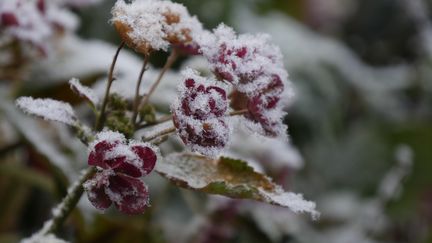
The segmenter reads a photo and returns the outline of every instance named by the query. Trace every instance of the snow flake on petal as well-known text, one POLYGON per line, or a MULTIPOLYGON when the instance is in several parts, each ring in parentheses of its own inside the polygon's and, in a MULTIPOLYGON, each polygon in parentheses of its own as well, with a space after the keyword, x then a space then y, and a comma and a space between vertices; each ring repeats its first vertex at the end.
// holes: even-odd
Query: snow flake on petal
POLYGON ((109 182, 108 183, 108 178, 110 175, 106 173, 98 173, 94 178, 87 181, 85 182, 83 186, 87 192, 87 195, 89 200, 95 208, 99 209, 100 210, 104 210, 110 207, 112 203, 112 202, 108 196, 105 192, 105 186, 107 186, 109 182))
POLYGON ((228 104, 226 92, 223 86, 219 85, 214 81, 201 76, 195 71, 191 69, 187 69, 182 72, 185 81, 179 85, 179 96, 176 101, 172 104, 173 118, 174 125, 177 129, 178 134, 183 141, 192 151, 197 152, 210 157, 215 157, 224 149, 228 142, 231 131, 231 124, 226 115, 228 104))
POLYGON ((145 175, 149 174, 154 168, 157 160, 157 156, 155 152, 155 148, 154 148, 150 145, 146 143, 130 143, 129 146, 130 146, 132 151, 139 157, 142 162, 141 168, 145 175))
POLYGON ((221 79, 232 83, 239 92, 250 94, 254 94, 259 90, 265 88, 273 75, 279 76, 284 82, 287 81, 288 75, 283 65, 281 52, 279 48, 269 42, 270 38, 267 34, 259 34, 253 35, 247 34, 237 35, 233 29, 221 23, 213 32, 213 37, 209 37, 208 33, 199 39, 202 53, 209 61, 215 74, 221 79))
POLYGON ((149 204, 149 194, 147 186, 140 180, 135 178, 119 174, 121 175, 114 176, 110 178, 110 185, 106 187, 105 191, 110 199, 114 202, 115 206, 122 212, 128 214, 139 214, 143 212, 149 204))
POLYGON ((44 118, 45 120, 49 120, 61 122, 72 126, 76 124, 77 118, 72 107, 67 103, 47 98, 45 99, 34 99, 30 97, 21 97, 16 100, 16 105, 22 110, 26 113, 44 118))

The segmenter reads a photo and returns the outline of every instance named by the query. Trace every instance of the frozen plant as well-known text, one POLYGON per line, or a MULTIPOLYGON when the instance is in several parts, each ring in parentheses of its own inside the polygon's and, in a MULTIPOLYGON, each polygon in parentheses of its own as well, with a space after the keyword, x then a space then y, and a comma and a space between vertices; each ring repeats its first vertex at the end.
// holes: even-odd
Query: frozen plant
POLYGON ((252 35, 249 34, 237 35, 232 28, 222 24, 215 29, 213 34, 206 33, 199 38, 199 42, 201 46, 201 51, 208 60, 215 74, 218 79, 232 84, 234 92, 232 94, 233 108, 239 110, 246 110, 244 116, 249 123, 249 127, 261 134, 272 136, 284 135, 286 131, 286 127, 282 124, 282 119, 285 114, 282 110, 283 106, 283 101, 290 98, 290 92, 284 88, 288 82, 288 75, 284 67, 282 60, 282 56, 278 47, 270 43, 270 37, 264 34, 252 35))
POLYGON ((268 176, 256 171, 246 162, 238 159, 221 156, 230 141, 231 134, 236 132, 231 123, 239 120, 254 132, 269 137, 286 135, 286 129, 282 122, 284 101, 291 92, 279 49, 270 43, 270 38, 265 35, 236 35, 232 29, 222 24, 212 32, 203 30, 197 19, 189 14, 184 6, 167 1, 139 0, 129 3, 119 0, 112 9, 112 22, 122 39, 109 69, 104 97, 98 97, 92 89, 81 84, 78 79, 70 79, 70 88, 88 102, 94 112, 94 128, 90 129, 84 121, 80 121, 69 104, 49 99, 36 99, 21 96, 16 102, 18 107, 28 113, 50 120, 61 122, 75 129, 77 137, 89 147, 88 168, 70 188, 67 195, 53 212, 53 218, 45 224, 39 235, 50 235, 59 229, 85 190, 90 202, 98 209, 105 210, 113 204, 119 211, 128 214, 144 213, 150 202, 149 190, 141 178, 154 171, 181 187, 213 194, 219 194, 234 198, 246 198, 286 207, 297 213, 310 213, 314 219, 320 214, 315 210, 315 203, 304 200, 302 195, 284 191, 282 187, 274 183, 268 176), (182 71, 183 78, 178 85, 178 97, 171 105, 171 114, 160 116, 164 109, 159 110, 151 103, 151 98, 165 74, 181 54, 199 54, 205 56, 213 67, 211 76, 203 76, 195 70, 188 68, 182 71), (133 99, 127 99, 116 94, 115 90, 111 90, 118 57, 125 44, 144 56, 143 64, 137 80, 133 99), (141 94, 141 84, 149 64, 149 57, 162 50, 171 52, 158 77, 145 93, 141 94), (158 146, 176 132, 187 148, 184 152, 159 154, 158 146), (146 136, 140 136, 142 130, 146 136))
POLYGON ((77 29, 79 22, 78 18, 73 12, 69 10, 69 7, 79 7, 95 3, 101 0, 2 0, 0 3, 0 79, 4 79, 19 80, 22 75, 33 62, 53 55, 57 50, 61 49, 62 40, 64 36, 70 35, 77 29))
POLYGON ((180 93, 179 100, 174 103, 172 107, 174 124, 177 129, 179 135, 185 144, 189 146, 192 150, 211 157, 216 157, 226 145, 229 139, 230 130, 228 118, 226 114, 228 106, 227 95, 225 89, 215 84, 210 86, 211 81, 199 76, 197 73, 190 69, 186 69, 183 74, 185 77, 184 84, 180 86, 179 91, 180 93))

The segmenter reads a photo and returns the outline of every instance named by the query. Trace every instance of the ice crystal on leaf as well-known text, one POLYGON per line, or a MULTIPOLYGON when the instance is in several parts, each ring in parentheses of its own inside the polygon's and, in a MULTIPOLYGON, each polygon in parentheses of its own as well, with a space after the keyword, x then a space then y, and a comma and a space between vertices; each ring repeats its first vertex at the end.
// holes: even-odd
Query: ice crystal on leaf
POLYGON ((84 98, 90 102, 93 106, 97 106, 99 103, 99 98, 94 92, 91 88, 87 87, 82 85, 78 79, 74 78, 72 78, 69 82, 69 84, 72 90, 80 96, 84 98))
POLYGON ((105 131, 98 134, 96 139, 90 146, 90 151, 88 159, 88 164, 99 168, 98 172, 89 180, 84 185, 90 202, 97 208, 102 210, 106 209, 113 203, 121 212, 129 214, 135 214, 142 213, 148 205, 149 195, 147 186, 139 178, 148 174, 152 171, 155 165, 157 158, 156 154, 150 145, 133 141, 126 142, 125 136, 117 132, 105 131))
POLYGON ((170 45, 189 45, 193 43, 194 35, 202 30, 201 24, 196 17, 191 17, 186 8, 182 5, 177 3, 173 3, 169 1, 149 0, 139 0, 133 1, 129 4, 122 0, 118 0, 112 10, 112 22, 123 39, 127 44, 138 52, 146 54, 153 50, 162 50, 166 51, 170 45))
POLYGON ((186 154, 172 154, 164 158, 164 160, 157 164, 156 171, 179 186, 212 194, 219 194, 234 198, 252 199, 289 208, 296 213, 308 213, 316 220, 319 216, 319 212, 317 212, 315 203, 304 199, 302 195, 290 192, 286 192, 278 185, 272 182, 270 178, 262 174, 257 172, 244 161, 223 157, 215 160, 196 155, 186 154))
POLYGON ((22 110, 26 113, 44 118, 45 120, 49 120, 61 122, 70 125, 75 125, 77 119, 74 112, 73 108, 67 103, 47 98, 48 99, 34 99, 30 97, 21 97, 16 100, 16 105, 22 110))
POLYGON ((172 107, 174 124, 180 137, 187 146, 193 151, 212 157, 216 157, 228 142, 230 134, 230 123, 225 115, 228 105, 227 97, 225 89, 221 86, 216 84, 216 82, 200 76, 197 72, 191 69, 187 69, 183 72, 184 82, 179 87, 179 95, 178 100, 173 103, 172 107))
POLYGON ((48 234, 44 235, 36 234, 28 238, 21 240, 21 243, 69 243, 66 241, 58 238, 53 234, 48 234))

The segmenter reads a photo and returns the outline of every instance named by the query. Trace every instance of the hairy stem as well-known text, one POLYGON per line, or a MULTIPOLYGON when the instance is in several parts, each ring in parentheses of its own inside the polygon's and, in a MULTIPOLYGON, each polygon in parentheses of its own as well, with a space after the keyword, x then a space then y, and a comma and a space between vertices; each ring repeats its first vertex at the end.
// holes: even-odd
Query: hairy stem
POLYGON ((53 216, 51 220, 46 223, 40 232, 40 234, 44 235, 57 232, 64 222, 73 210, 80 199, 84 191, 83 183, 91 177, 96 171, 95 167, 90 167, 83 172, 78 180, 72 184, 68 190, 68 194, 66 196, 62 201, 53 211, 53 216))
POLYGON ((146 55, 145 58, 143 65, 138 78, 135 92, 135 96, 133 110, 133 114, 131 119, 131 123, 135 126, 136 126, 136 121, 139 109, 141 108, 139 104, 140 104, 140 97, 139 90, 142 82, 143 76, 146 70, 147 70, 147 66, 149 61, 149 55, 146 55))
POLYGON ((109 71, 106 89, 103 102, 101 108, 101 109, 96 120, 96 124, 95 127, 97 131, 100 131, 103 127, 105 120, 105 115, 106 107, 108 102, 111 86, 114 80, 114 75, 113 77, 114 70, 119 54, 121 50, 124 46, 126 42, 121 42, 121 43, 117 50, 115 54, 109 71))
POLYGON ((150 97, 154 92, 160 83, 164 75, 172 66, 177 59, 178 55, 176 49, 173 49, 165 64, 160 73, 157 79, 153 85, 151 87, 149 91, 143 98, 140 104, 139 109, 140 109, 145 106, 148 102, 150 98, 150 97))

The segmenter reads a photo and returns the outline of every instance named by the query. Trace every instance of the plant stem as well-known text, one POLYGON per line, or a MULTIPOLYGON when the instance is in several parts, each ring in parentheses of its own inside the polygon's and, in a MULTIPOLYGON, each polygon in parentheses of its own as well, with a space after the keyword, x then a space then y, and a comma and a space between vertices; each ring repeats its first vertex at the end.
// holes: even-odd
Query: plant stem
POLYGON ((109 72, 108 77, 106 90, 103 102, 99 113, 96 122, 96 126, 95 124, 96 131, 100 131, 103 127, 105 120, 105 115, 106 107, 108 102, 110 90, 112 84, 114 80, 114 79, 113 75, 115 66, 120 52, 123 47, 124 47, 125 43, 126 42, 121 42, 121 43, 116 52, 113 59, 109 72))
POLYGON ((151 123, 143 124, 137 127, 137 129, 141 129, 153 126, 158 125, 162 123, 166 122, 170 120, 172 120, 172 116, 171 115, 167 115, 157 120, 153 123, 151 123))
POLYGON ((143 76, 146 70, 147 70, 147 66, 149 61, 149 55, 145 55, 145 57, 143 65, 138 78, 135 92, 135 96, 133 110, 133 114, 131 119, 131 123, 135 126, 136 126, 136 121, 138 113, 139 108, 142 108, 139 106, 140 100, 139 90, 142 82, 143 76))
POLYGON ((172 66, 176 60, 178 56, 176 49, 172 49, 171 53, 167 60, 158 77, 154 84, 151 87, 149 91, 143 98, 140 104, 139 109, 140 109, 145 106, 148 102, 150 98, 151 95, 153 94, 157 87, 160 83, 164 75, 172 66))
MULTIPOLYGON (((159 119, 153 123, 145 124, 138 126, 137 129, 141 129, 146 128, 153 126, 158 125, 162 123, 166 122, 173 119, 172 116, 173 115, 167 115, 159 119)), ((227 116, 234 116, 243 115, 249 113, 249 111, 248 109, 244 109, 242 110, 234 111, 229 113, 227 116)))
POLYGON ((243 115, 249 112, 249 111, 248 109, 244 109, 242 110, 234 111, 229 113, 229 116, 232 116, 243 115))
POLYGON ((174 127, 170 127, 170 128, 159 131, 159 132, 148 137, 142 138, 143 142, 148 142, 153 140, 159 137, 163 136, 168 135, 175 132, 176 130, 176 128, 174 127))
POLYGON ((79 179, 71 185, 66 196, 62 201, 53 211, 53 218, 45 224, 40 233, 40 234, 44 235, 54 233, 62 226, 64 222, 76 206, 82 195, 84 191, 83 183, 91 177, 96 171, 96 167, 90 167, 84 171, 79 179))

